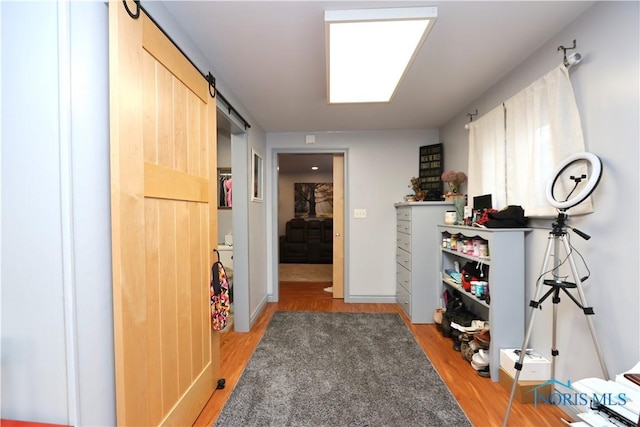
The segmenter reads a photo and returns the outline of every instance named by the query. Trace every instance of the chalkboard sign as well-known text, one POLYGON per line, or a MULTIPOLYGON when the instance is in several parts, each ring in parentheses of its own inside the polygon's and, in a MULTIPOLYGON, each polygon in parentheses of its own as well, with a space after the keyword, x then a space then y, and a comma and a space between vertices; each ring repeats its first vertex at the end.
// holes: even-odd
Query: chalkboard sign
POLYGON ((441 200, 443 193, 443 184, 441 177, 443 170, 443 143, 419 147, 419 178, 422 190, 426 192, 426 200, 441 200))

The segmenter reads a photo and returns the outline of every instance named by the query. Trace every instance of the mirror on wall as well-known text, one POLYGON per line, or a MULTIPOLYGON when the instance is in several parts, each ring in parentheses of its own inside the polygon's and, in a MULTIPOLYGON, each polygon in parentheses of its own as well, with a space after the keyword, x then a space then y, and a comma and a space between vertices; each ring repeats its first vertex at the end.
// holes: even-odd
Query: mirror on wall
POLYGON ((218 168, 218 209, 232 209, 232 175, 231 168, 218 168))
POLYGON ((252 149, 252 172, 253 170, 252 179, 253 183, 252 184, 253 191, 251 200, 259 202, 263 200, 263 158, 257 152, 252 149))

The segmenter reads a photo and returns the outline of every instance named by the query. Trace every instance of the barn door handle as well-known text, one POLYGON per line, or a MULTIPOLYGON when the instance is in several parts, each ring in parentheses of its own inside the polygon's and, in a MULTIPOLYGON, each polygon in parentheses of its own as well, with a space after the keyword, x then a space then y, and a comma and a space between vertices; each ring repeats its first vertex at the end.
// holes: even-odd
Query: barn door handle
POLYGON ((341 234, 340 233, 336 233, 336 237, 340 237, 341 234))

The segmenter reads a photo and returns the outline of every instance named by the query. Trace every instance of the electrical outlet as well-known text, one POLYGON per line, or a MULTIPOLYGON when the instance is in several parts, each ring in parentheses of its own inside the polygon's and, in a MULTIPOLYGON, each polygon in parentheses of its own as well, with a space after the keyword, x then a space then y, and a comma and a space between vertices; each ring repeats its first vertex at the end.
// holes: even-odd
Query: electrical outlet
POLYGON ((367 217, 367 210, 365 209, 354 209, 354 218, 361 219, 362 219, 367 217))

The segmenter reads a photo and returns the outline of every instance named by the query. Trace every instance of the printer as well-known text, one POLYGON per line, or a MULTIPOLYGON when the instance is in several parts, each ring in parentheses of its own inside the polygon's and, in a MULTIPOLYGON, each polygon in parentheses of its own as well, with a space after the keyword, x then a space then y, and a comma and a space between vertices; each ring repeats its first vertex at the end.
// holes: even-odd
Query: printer
POLYGON ((589 401, 588 410, 577 415, 580 421, 567 424, 572 426, 585 427, 601 427, 640 426, 640 362, 629 370, 615 376, 615 380, 606 380, 598 378, 587 378, 571 383, 572 388, 589 401))

